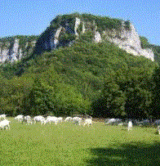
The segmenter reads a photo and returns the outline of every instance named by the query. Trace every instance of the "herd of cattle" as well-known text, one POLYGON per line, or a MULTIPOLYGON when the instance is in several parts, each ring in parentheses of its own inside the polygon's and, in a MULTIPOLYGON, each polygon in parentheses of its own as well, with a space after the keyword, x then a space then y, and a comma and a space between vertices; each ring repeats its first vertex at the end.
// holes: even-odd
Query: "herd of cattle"
MULTIPOLYGON (((73 122, 74 124, 86 126, 87 124, 87 126, 92 125, 93 121, 92 122, 92 117, 89 117, 84 119, 80 117, 66 117, 65 119, 62 117, 48 116, 45 118, 44 116, 38 115, 40 116, 36 116, 32 118, 30 118, 32 117, 28 115, 26 116, 22 115, 18 115, 13 119, 15 120, 22 123, 22 124, 25 123, 29 125, 30 124, 36 124, 38 122, 42 123, 40 124, 42 125, 54 123, 56 126, 59 123, 64 122, 62 121, 67 122, 73 122)), ((10 121, 6 119, 6 115, 5 114, 1 114, 0 117, 0 129, 10 129, 10 121)))
MULTIPOLYGON (((39 115, 32 118, 32 117, 28 115, 26 116, 22 115, 18 115, 13 119, 15 120, 22 123, 31 124, 35 124, 38 122, 42 123, 40 124, 42 125, 54 123, 56 126, 58 123, 65 122, 71 122, 78 125, 89 126, 93 124, 93 121, 91 116, 87 117, 88 118, 76 117, 70 117, 62 118, 64 117, 47 116, 46 118, 43 116, 39 115)), ((154 125, 152 126, 157 126, 157 133, 160 134, 160 120, 156 120, 152 123, 148 120, 147 119, 142 121, 133 120, 125 121, 125 122, 118 118, 107 118, 109 119, 105 119, 104 123, 106 124, 104 125, 119 125, 128 126, 128 131, 131 130, 132 130, 133 125, 138 126, 149 126, 154 125)), ((10 121, 6 119, 6 115, 4 114, 0 114, 0 129, 10 129, 10 121)))

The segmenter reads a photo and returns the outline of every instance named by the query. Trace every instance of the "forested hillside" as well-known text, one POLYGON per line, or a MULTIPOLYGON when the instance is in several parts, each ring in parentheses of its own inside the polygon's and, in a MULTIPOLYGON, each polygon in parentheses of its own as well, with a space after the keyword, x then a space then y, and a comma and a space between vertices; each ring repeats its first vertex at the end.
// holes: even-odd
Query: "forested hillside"
POLYGON ((1 65, 0 84, 1 89, 0 90, 0 102, 1 112, 4 112, 10 115, 15 115, 20 113, 33 115, 40 114, 68 115, 81 114, 89 114, 98 117, 131 117, 142 118, 154 116, 159 116, 159 111, 154 110, 154 103, 157 97, 156 95, 157 91, 155 90, 158 86, 159 77, 157 77, 158 68, 157 64, 143 57, 136 57, 123 51, 113 44, 106 42, 96 44, 88 40, 89 33, 84 35, 71 46, 69 47, 63 47, 49 52, 45 52, 41 55, 34 56, 34 58, 24 59, 22 61, 12 64, 9 63, 1 65))
MULTIPOLYGON (((66 115, 88 114, 97 117, 111 117, 134 118, 156 118, 160 117, 159 111, 160 107, 159 103, 160 75, 159 63, 160 61, 160 46, 156 46, 149 43, 145 37, 139 37, 132 25, 132 32, 129 31, 130 27, 130 22, 87 14, 80 15, 76 13, 71 15, 58 16, 53 20, 48 28, 39 36, 30 36, 32 37, 19 36, 15 37, 20 41, 16 47, 17 51, 22 47, 28 50, 29 44, 29 40, 37 39, 35 47, 32 47, 32 51, 16 61, 10 63, 6 61, 0 65, 0 113, 5 113, 9 115, 25 114, 29 115, 45 114, 59 116, 59 115, 68 116, 66 115), (154 51, 155 57, 155 62, 140 55, 134 56, 121 49, 110 41, 113 37, 117 41, 121 40, 123 48, 124 40, 129 41, 136 44, 136 38, 139 44, 135 47, 132 45, 127 45, 133 53, 138 48, 142 51, 151 53, 145 48, 150 48, 154 51), (132 33, 132 41, 128 38, 132 33)), ((4 38, 2 42, 6 43, 14 38, 4 38)))

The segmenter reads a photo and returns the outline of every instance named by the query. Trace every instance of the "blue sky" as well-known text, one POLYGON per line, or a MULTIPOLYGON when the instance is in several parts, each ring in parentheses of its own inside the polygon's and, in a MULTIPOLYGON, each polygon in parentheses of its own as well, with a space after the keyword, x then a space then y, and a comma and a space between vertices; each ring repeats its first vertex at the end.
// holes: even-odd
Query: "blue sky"
POLYGON ((43 32, 50 23, 51 20, 60 14, 67 14, 75 12, 84 13, 89 13, 91 14, 105 16, 113 18, 119 18, 125 20, 130 20, 134 25, 137 31, 140 36, 145 36, 151 44, 160 45, 160 0, 0 0, 0 37, 10 36, 17 35, 38 35, 43 32))

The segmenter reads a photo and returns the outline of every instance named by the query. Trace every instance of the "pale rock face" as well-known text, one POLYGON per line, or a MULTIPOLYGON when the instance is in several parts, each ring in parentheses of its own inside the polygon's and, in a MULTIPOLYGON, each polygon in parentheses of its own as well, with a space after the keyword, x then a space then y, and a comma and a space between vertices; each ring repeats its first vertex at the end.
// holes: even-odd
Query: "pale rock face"
MULTIPOLYGON (((24 50, 23 51, 21 47, 20 49, 19 43, 19 39, 15 39, 15 40, 10 43, 11 42, 7 42, 3 44, 5 45, 2 47, 2 42, 0 45, 0 63, 5 63, 3 62, 8 61, 13 62, 21 59, 22 57, 27 55, 27 52, 31 52, 32 50, 32 49, 31 47, 28 51, 26 50, 29 44, 30 43, 26 42, 24 50)), ((36 41, 32 41, 31 43, 32 47, 34 47, 36 43, 36 41)))
POLYGON ((0 62, 3 63, 7 60, 9 60, 9 56, 7 56, 5 55, 9 54, 9 49, 5 48, 1 50, 0 57, 0 62))
MULTIPOLYGON (((81 23, 82 25, 82 30, 81 32, 82 34, 92 29, 94 33, 94 36, 93 41, 96 43, 107 40, 119 46, 119 47, 127 52, 136 56, 143 56, 154 61, 154 54, 152 50, 148 49, 142 49, 141 46, 141 42, 138 34, 133 24, 130 24, 130 28, 128 29, 125 28, 125 24, 123 22, 120 30, 111 29, 113 30, 111 30, 107 29, 102 32, 102 34, 96 30, 98 29, 94 19, 93 22, 86 22, 79 19, 81 18, 76 17, 75 19, 74 30, 75 37, 78 38, 80 34, 78 34, 77 30, 81 23)), ((50 35, 51 36, 48 36, 46 41, 41 44, 44 45, 45 49, 55 49, 58 45, 62 45, 63 44, 59 42, 59 37, 62 32, 62 29, 64 29, 64 31, 68 31, 69 26, 67 24, 67 27, 64 27, 60 26, 56 31, 54 29, 52 32, 50 35), (48 40, 50 41, 48 45, 48 40)), ((74 41, 67 43, 62 43, 69 46, 70 46, 74 41)))
POLYGON ((7 60, 13 62, 13 61, 17 61, 17 57, 19 50, 18 51, 19 45, 19 40, 17 39, 15 39, 13 46, 10 50, 8 47, 10 46, 10 43, 7 43, 4 48, 1 48, 0 55, 0 62, 3 63, 7 60))
POLYGON ((51 42, 51 49, 56 48, 59 42, 59 40, 58 40, 61 32, 62 30, 62 26, 60 26, 57 30, 54 36, 53 43, 53 45, 51 42))
POLYGON ((80 19, 76 17, 74 30, 76 36, 80 36, 79 35, 77 31, 78 28, 81 22, 81 20, 80 19))
POLYGON ((35 47, 37 41, 35 40, 31 41, 32 48, 33 47, 35 47))
POLYGON ((130 30, 126 30, 123 25, 121 31, 117 33, 117 32, 113 30, 114 31, 107 32, 109 31, 104 31, 103 34, 107 39, 108 40, 119 46, 119 47, 127 52, 136 56, 141 56, 141 55, 145 57, 154 61, 154 54, 152 50, 150 49, 142 49, 141 46, 141 42, 139 36, 134 27, 133 24, 130 24, 130 30))
MULTIPOLYGON (((94 19, 93 22, 86 22, 79 19, 81 18, 76 17, 75 20, 74 26, 74 30, 72 30, 69 26, 69 24, 65 27, 60 26, 59 28, 55 29, 54 28, 49 31, 49 33, 47 37, 43 38, 37 42, 32 40, 31 45, 33 48, 37 46, 37 50, 48 50, 57 48, 58 45, 66 45, 70 46, 75 41, 71 41, 68 43, 60 43, 59 38, 61 34, 66 32, 73 33, 75 34, 76 38, 78 38, 80 34, 78 34, 77 30, 81 23, 82 25, 82 29, 81 33, 84 33, 92 29, 94 33, 94 36, 93 41, 96 43, 107 40, 115 44, 127 52, 136 56, 143 56, 154 61, 154 54, 152 50, 150 49, 142 49, 141 46, 141 42, 138 34, 136 31, 135 27, 131 23, 129 29, 126 29, 124 23, 122 23, 122 26, 120 30, 111 29, 113 30, 106 29, 101 33, 96 29, 98 29, 94 19)), ((15 39, 12 47, 11 48, 11 43, 4 43, 0 43, 0 63, 2 63, 6 61, 7 60, 12 62, 21 59, 24 55, 25 57, 29 51, 29 54, 32 50, 32 49, 28 51, 24 50, 22 50, 19 46, 19 39, 15 39), (5 44, 5 47, 1 48, 3 44, 5 44)), ((29 44, 28 41, 25 46, 26 50, 29 44)))
POLYGON ((147 58, 152 60, 153 62, 154 60, 154 54, 152 50, 147 48, 148 49, 142 49, 140 53, 140 55, 145 56, 147 58))
POLYGON ((11 62, 19 60, 17 58, 19 51, 18 52, 19 44, 19 39, 15 39, 13 47, 10 54, 10 60, 11 62))
POLYGON ((96 30, 94 37, 94 42, 97 43, 101 42, 102 41, 101 34, 97 31, 96 30))
POLYGON ((85 33, 86 29, 85 28, 85 23, 83 21, 82 26, 82 33, 85 33))
POLYGON ((18 60, 19 59, 21 59, 23 55, 22 53, 22 49, 20 47, 19 51, 18 55, 19 54, 18 60))

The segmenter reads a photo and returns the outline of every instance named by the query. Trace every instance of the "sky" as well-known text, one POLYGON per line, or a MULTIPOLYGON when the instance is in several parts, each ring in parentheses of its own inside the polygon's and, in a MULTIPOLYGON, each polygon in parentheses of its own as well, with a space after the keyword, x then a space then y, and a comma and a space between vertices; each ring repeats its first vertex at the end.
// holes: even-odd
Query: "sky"
POLYGON ((70 14, 76 12, 83 13, 87 13, 95 15, 106 16, 112 18, 117 18, 125 20, 130 20, 135 27, 139 35, 146 37, 151 44, 160 45, 160 0, 0 0, 0 38, 3 37, 19 35, 38 35, 42 33, 49 25, 52 20, 58 15, 63 14, 70 14))

